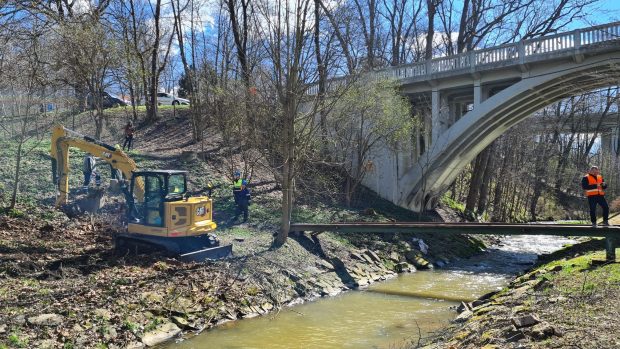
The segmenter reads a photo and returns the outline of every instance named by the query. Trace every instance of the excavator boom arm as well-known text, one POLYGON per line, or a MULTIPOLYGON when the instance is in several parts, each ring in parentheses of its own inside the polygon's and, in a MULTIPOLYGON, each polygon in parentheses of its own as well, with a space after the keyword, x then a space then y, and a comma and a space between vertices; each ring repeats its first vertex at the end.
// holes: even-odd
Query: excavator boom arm
MULTIPOLYGON (((57 190, 56 207, 66 204, 69 188, 68 181, 70 169, 69 166, 69 148, 74 147, 91 154, 101 159, 112 166, 112 168, 121 171, 125 179, 130 180, 133 172, 137 170, 135 162, 125 154, 122 150, 58 125, 53 128, 51 144, 52 170, 55 184, 57 182, 57 190)), ((140 181, 136 181, 134 190, 137 197, 142 198, 144 194, 144 184, 140 181)))

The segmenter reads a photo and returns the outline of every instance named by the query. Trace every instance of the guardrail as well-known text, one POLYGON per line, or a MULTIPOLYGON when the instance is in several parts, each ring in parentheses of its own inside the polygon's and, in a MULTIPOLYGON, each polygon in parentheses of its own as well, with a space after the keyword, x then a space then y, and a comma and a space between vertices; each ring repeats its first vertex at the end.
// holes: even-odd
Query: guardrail
MULTIPOLYGON (((473 72, 500 67, 543 61, 550 58, 567 57, 583 52, 594 45, 620 40, 620 21, 607 24, 525 40, 515 43, 466 52, 451 56, 437 58, 426 61, 387 68, 367 73, 367 77, 372 79, 387 78, 401 79, 416 78, 422 78, 419 80, 429 80, 433 74, 440 74, 453 72, 458 73, 469 71, 473 72)), ((327 91, 331 91, 347 82, 347 77, 339 77, 328 81, 327 91)), ((318 91, 318 84, 314 83, 307 88, 307 95, 316 95, 318 91)))

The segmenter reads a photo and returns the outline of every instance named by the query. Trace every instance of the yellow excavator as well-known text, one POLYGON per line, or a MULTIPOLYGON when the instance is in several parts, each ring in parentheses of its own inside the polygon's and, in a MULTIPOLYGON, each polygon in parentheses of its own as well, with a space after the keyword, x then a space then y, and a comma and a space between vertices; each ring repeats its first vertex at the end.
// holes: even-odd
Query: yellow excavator
POLYGON ((174 255, 182 260, 195 261, 224 258, 232 254, 232 245, 221 246, 216 236, 212 232, 218 227, 213 220, 212 199, 206 196, 190 197, 187 188, 187 172, 178 170, 154 170, 140 171, 133 160, 120 149, 58 125, 52 130, 51 151, 53 179, 57 186, 56 208, 68 204, 69 184, 69 150, 73 147, 93 155, 109 164, 112 170, 111 183, 116 183, 125 196, 127 207, 127 232, 118 233, 115 239, 116 249, 121 252, 143 250, 162 250, 174 255))

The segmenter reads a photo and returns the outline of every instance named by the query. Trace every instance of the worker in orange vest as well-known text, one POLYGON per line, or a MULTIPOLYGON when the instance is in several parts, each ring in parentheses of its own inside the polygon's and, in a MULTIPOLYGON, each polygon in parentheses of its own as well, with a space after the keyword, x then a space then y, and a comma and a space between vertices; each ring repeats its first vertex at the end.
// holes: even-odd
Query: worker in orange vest
POLYGON ((604 190, 607 186, 597 166, 592 166, 582 179, 582 187, 588 200, 590 211, 591 223, 592 221, 592 227, 597 227, 596 218, 596 206, 597 204, 601 206, 603 210, 603 223, 600 225, 609 226, 608 218, 609 216, 609 207, 604 196, 604 190))

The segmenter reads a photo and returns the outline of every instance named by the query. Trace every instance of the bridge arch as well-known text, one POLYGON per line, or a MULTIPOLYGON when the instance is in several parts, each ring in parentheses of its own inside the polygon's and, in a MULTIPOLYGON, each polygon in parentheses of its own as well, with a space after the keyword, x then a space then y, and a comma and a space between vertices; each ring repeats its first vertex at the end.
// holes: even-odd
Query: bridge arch
POLYGON ((469 163, 487 146, 513 126, 531 116, 534 112, 559 100, 598 88, 618 85, 620 80, 620 52, 614 52, 585 58, 576 62, 556 63, 531 69, 521 80, 489 98, 461 118, 438 137, 413 167, 398 178, 398 186, 401 190, 398 204, 416 211, 432 208, 436 204, 439 197, 465 167, 469 163))

